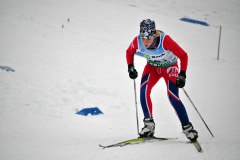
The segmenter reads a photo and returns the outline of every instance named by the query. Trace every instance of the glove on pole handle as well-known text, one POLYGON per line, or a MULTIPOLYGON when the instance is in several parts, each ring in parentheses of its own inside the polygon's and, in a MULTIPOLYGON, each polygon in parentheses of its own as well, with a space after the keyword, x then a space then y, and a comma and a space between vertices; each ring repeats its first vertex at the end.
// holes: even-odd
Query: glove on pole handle
POLYGON ((138 115, 138 111, 137 100, 136 87, 136 83, 134 78, 134 87, 135 101, 136 114, 137 128, 137 133, 139 136, 139 126, 138 115))
POLYGON ((199 112, 191 99, 184 88, 182 88, 185 94, 191 103, 198 114, 202 120, 208 130, 212 136, 213 138, 214 136, 206 123, 199 112))

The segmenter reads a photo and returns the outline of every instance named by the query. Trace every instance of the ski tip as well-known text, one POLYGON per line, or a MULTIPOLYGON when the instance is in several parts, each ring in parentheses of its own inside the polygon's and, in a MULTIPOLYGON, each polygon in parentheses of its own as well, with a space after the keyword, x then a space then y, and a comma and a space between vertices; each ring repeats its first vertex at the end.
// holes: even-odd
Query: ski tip
POLYGON ((203 152, 202 148, 197 149, 198 152, 202 153, 203 152))
POLYGON ((196 140, 197 141, 192 141, 190 142, 194 145, 198 152, 203 152, 202 148, 199 142, 196 140))
POLYGON ((107 148, 106 147, 100 144, 99 143, 99 147, 101 147, 103 149, 107 148))

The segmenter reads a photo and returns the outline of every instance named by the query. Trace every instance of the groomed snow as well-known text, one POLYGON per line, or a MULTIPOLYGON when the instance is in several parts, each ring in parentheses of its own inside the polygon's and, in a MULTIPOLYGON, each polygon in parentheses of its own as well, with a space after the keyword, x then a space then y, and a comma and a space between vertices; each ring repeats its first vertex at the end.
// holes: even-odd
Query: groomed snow
MULTIPOLYGON (((240 2, 236 0, 173 0, 169 1, 159 0, 138 1, 96 0, 50 0, 33 1, 29 0, 0 0, 0 66, 10 66, 15 72, 0 71, 0 160, 7 160, 134 160, 178 159, 190 160, 194 159, 221 160, 238 160, 240 156, 240 127, 238 123, 240 110, 240 74, 240 49, 239 45, 240 29, 240 2), (211 136, 189 101, 181 90, 180 96, 187 109, 190 119, 199 133, 199 139, 205 152, 198 153, 185 137, 182 132, 180 123, 167 97, 165 84, 162 79, 152 91, 152 96, 156 126, 156 136, 163 137, 175 137, 179 138, 173 141, 155 142, 103 150, 97 145, 102 144, 109 144, 128 139, 137 137, 133 82, 128 76, 125 55, 125 51, 134 37, 138 34, 140 21, 146 18, 154 19, 158 28, 171 36, 189 55, 186 90, 207 123, 215 137, 211 136), (100 108, 104 113, 103 115, 86 117, 75 114, 78 110, 91 106, 100 108), (180 21, 183 16, 208 22, 211 26, 207 27, 180 21), (222 32, 220 52, 220 60, 217 62, 217 53, 219 29, 222 24, 222 32)), ((135 56, 135 64, 140 76, 146 62, 143 58, 135 56)), ((144 126, 142 122, 143 117, 139 100, 138 101, 140 127, 144 126)), ((137 78, 137 88, 139 93, 140 78, 137 78)))

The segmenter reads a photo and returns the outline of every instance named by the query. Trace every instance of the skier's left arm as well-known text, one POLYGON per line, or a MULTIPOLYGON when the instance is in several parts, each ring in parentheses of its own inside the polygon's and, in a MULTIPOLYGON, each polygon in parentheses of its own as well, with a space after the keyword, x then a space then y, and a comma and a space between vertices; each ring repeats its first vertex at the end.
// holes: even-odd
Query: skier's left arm
POLYGON ((163 46, 165 50, 169 50, 180 59, 180 67, 181 71, 185 71, 185 72, 187 71, 188 61, 188 56, 186 52, 173 40, 172 39, 170 36, 166 35, 163 42, 163 46))
POLYGON ((176 83, 177 87, 182 88, 185 86, 186 73, 188 65, 188 56, 186 52, 173 40, 172 39, 170 36, 166 35, 163 42, 163 46, 165 50, 169 50, 180 59, 180 72, 178 77, 176 81, 176 83))

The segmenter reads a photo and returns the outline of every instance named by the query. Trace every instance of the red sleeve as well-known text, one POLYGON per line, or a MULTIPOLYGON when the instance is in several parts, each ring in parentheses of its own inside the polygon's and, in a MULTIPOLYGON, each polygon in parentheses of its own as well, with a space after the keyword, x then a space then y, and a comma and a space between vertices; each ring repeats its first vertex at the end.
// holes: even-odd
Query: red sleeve
POLYGON ((133 64, 134 62, 134 53, 135 55, 137 48, 138 50, 138 41, 136 36, 133 41, 131 43, 126 51, 126 56, 127 64, 130 65, 128 64, 133 64))
POLYGON ((180 67, 181 67, 180 69, 184 71, 188 70, 187 69, 188 63, 188 56, 186 52, 173 40, 172 40, 170 36, 166 35, 163 42, 163 46, 165 50, 169 50, 180 59, 180 67))

